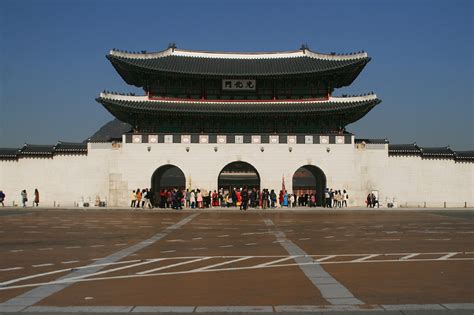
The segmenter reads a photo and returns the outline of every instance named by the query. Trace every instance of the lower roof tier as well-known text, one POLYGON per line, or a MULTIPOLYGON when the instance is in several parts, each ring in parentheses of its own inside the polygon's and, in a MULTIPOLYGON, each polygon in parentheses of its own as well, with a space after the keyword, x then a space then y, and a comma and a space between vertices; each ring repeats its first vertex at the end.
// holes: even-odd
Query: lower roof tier
POLYGON ((118 119, 131 125, 137 130, 144 132, 329 132, 338 130, 362 118, 375 106, 382 101, 374 94, 350 97, 331 97, 327 99, 281 100, 240 101, 169 99, 150 99, 146 96, 134 96, 103 93, 96 100, 118 119))

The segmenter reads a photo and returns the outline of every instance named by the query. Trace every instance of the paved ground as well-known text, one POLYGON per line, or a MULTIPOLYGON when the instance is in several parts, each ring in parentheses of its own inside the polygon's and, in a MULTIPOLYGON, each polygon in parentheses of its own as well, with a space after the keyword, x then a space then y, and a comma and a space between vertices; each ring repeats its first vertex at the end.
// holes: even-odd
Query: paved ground
POLYGON ((429 314, 444 313, 474 314, 474 210, 376 210, 256 211, 239 212, 226 210, 193 211, 67 210, 20 210, 8 208, 0 210, 0 313, 12 312, 63 313, 182 312, 309 313, 344 310, 362 313, 407 314, 413 311, 429 314))

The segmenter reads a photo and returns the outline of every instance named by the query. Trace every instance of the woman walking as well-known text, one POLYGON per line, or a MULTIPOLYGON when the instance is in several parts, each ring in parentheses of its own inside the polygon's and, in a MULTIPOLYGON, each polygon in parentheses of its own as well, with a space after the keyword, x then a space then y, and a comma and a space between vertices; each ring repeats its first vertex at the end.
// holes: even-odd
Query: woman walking
POLYGON ((203 206, 203 197, 201 192, 198 188, 197 193, 197 204, 199 209, 201 209, 203 206))
POLYGON ((136 204, 136 192, 137 191, 133 190, 130 196, 131 203, 130 206, 132 208, 134 208, 136 204))
POLYGON ((34 196, 35 194, 34 202, 34 206, 35 204, 37 208, 39 204, 39 198, 40 198, 38 189, 35 189, 34 196))
POLYGON ((26 190, 22 190, 21 193, 21 198, 24 209, 26 206, 27 200, 28 202, 27 194, 26 190))

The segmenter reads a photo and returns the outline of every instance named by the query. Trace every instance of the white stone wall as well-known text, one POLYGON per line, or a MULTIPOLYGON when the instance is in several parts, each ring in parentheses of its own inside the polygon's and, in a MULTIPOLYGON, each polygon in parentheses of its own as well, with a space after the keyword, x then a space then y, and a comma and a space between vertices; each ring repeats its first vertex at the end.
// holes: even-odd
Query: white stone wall
POLYGON ((328 187, 336 189, 346 189, 350 197, 349 206, 363 206, 367 193, 376 190, 382 203, 395 201, 399 206, 431 206, 442 207, 446 201, 447 206, 464 206, 464 202, 474 207, 474 163, 457 163, 452 160, 423 160, 419 157, 388 157, 387 145, 374 145, 359 149, 350 144, 165 144, 145 144, 123 143, 121 148, 113 149, 111 143, 99 144, 90 142, 88 156, 56 156, 52 159, 34 158, 21 158, 17 161, 0 161, 0 189, 6 192, 6 205, 20 204, 20 191, 25 188, 29 194, 29 205, 33 200, 33 190, 39 188, 42 206, 72 206, 83 201, 90 201, 93 205, 97 196, 108 202, 109 206, 128 206, 131 189, 151 187, 151 177, 158 167, 167 164, 178 166, 185 174, 188 186, 191 180, 193 188, 216 189, 218 175, 224 166, 235 161, 245 161, 255 167, 261 177, 261 187, 279 190, 284 176, 287 190, 292 191, 292 175, 300 166, 315 165, 325 173, 328 187))

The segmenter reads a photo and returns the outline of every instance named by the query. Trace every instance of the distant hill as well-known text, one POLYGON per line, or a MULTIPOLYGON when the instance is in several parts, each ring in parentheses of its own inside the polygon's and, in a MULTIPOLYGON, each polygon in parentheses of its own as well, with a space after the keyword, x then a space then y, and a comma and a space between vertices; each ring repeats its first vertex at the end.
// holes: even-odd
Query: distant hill
POLYGON ((89 141, 98 142, 108 142, 114 139, 121 139, 122 134, 132 131, 132 126, 117 119, 114 119, 104 125, 96 132, 89 138, 84 141, 85 142, 89 141))

